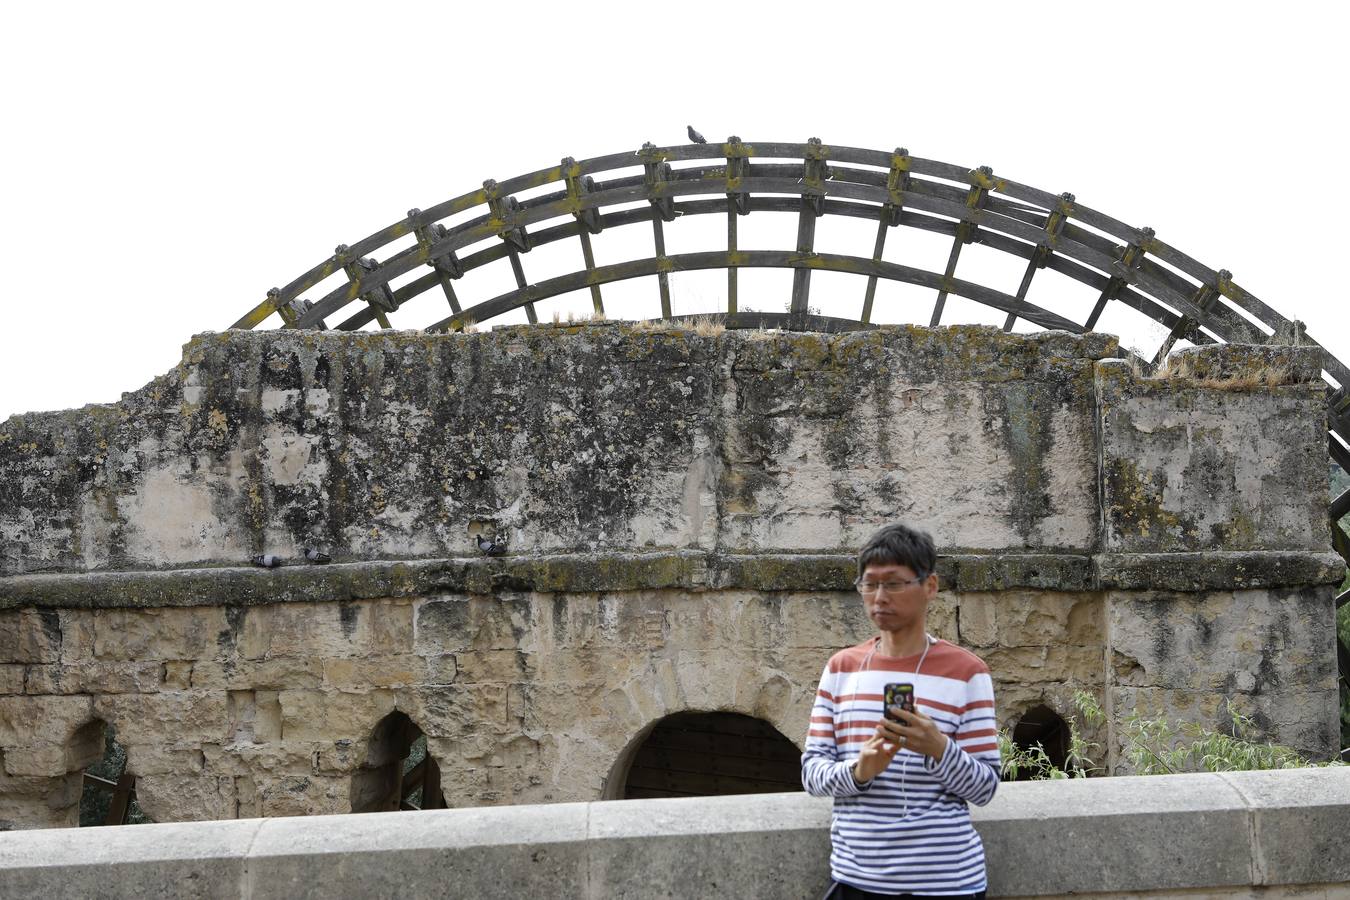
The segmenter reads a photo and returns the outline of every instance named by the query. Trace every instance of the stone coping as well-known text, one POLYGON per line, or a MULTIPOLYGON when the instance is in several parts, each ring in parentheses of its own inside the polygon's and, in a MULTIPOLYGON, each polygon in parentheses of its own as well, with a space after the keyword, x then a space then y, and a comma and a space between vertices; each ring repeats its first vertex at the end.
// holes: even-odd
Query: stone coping
MULTIPOLYGON (((645 800, 15 832, 0 835, 0 881, 6 896, 195 897, 523 897, 635 898, 656 897, 819 898, 828 883, 830 801, 798 793, 662 800, 645 800)), ((1350 890, 1350 767, 1259 772, 1116 778, 1003 784, 991 805, 973 811, 989 862, 991 897, 1105 894, 1313 885, 1350 890)))
MULTIPOLYGON (((811 554, 724 555, 688 551, 667 553, 435 559, 285 566, 269 570, 250 567, 195 568, 158 571, 67 573, 0 577, 0 608, 119 608, 341 601, 424 596, 452 593, 633 591, 652 589, 786 591, 848 591, 855 573, 853 555, 811 554)), ((1335 552, 1249 551, 1139 554, 947 554, 940 559, 939 573, 944 589, 964 592, 1027 589, 1079 592, 1110 589, 1188 591, 1297 586, 1340 583, 1345 564, 1335 552)))

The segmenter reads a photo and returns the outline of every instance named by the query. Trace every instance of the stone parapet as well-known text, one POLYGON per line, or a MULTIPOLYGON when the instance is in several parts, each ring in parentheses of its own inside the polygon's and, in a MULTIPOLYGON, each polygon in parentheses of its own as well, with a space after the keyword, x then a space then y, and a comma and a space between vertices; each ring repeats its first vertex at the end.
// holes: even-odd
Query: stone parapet
MULTIPOLYGON (((7 896, 57 896, 227 898, 358 897, 517 897, 638 898, 722 896, 771 900, 816 900, 828 886, 830 801, 797 794, 777 794, 260 820, 0 834, 0 879, 7 896)), ((1006 783, 989 806, 972 811, 986 849, 992 898, 1090 896, 1104 900, 1157 897, 1330 898, 1350 896, 1350 847, 1344 840, 1350 813, 1350 768, 1006 783)))

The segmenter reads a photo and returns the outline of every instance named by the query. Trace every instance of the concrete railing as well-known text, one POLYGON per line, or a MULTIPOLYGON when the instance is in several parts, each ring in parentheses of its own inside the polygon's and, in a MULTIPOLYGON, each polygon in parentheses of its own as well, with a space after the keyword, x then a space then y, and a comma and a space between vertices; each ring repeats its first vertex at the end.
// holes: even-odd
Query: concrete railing
MULTIPOLYGON (((633 898, 662 897, 818 898, 828 885, 829 802, 800 794, 606 802, 17 832, 0 835, 0 895, 7 897, 312 897, 633 898)), ((1350 768, 1004 784, 990 806, 974 811, 990 864, 990 896, 1161 895, 1198 888, 1206 896, 1350 897, 1350 768)))

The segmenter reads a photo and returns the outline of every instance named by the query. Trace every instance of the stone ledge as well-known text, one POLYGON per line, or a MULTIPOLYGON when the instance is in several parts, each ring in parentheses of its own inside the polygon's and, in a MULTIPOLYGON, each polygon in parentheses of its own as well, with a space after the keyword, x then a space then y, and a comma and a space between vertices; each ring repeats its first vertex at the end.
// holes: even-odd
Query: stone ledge
MULTIPOLYGON (((238 567, 0 577, 0 608, 142 608, 340 601, 429 596, 448 593, 636 591, 658 589, 784 591, 849 591, 856 565, 853 555, 799 554, 721 555, 685 550, 667 553, 439 559, 286 566, 272 570, 238 567)), ((1335 584, 1343 577, 1344 563, 1334 552, 1256 551, 1249 552, 1104 555, 1046 554, 948 554, 939 559, 939 574, 945 589, 965 592, 1028 589, 1075 592, 1116 589, 1191 591, 1335 584)))
POLYGON ((1346 563, 1338 554, 1329 549, 1321 552, 1303 551, 1259 551, 1102 554, 1093 557, 1096 583, 1103 589, 1192 591, 1207 589, 1236 589, 1331 584, 1339 584, 1345 575, 1346 563))
MULTIPOLYGON (((336 816, 21 832, 0 836, 0 880, 14 896, 146 896, 285 898, 300 896, 501 897, 539 896, 610 897, 732 896, 815 900, 828 884, 830 802, 798 793, 466 809, 415 813, 336 816)), ((1350 848, 1344 841, 1344 824, 1350 816, 1350 768, 1098 779, 1004 784, 991 805, 973 812, 989 861, 991 897, 1099 894, 1108 897, 1159 891, 1207 890, 1217 893, 1273 886, 1316 885, 1329 893, 1350 887, 1350 848)))

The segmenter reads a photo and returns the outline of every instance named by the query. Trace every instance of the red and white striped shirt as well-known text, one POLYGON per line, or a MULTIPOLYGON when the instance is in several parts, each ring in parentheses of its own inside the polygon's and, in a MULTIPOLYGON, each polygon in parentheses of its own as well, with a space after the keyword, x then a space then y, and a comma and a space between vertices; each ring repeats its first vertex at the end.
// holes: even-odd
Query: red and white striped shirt
POLYGON ((916 675, 920 655, 890 658, 875 651, 878 637, 835 654, 823 670, 802 760, 802 782, 808 794, 833 797, 831 870, 834 880, 880 893, 966 894, 986 890, 984 849, 971 823, 967 803, 983 805, 991 800, 999 783, 999 758, 993 689, 988 667, 974 654, 940 638, 931 645, 916 675), (883 710, 883 687, 892 681, 913 683, 917 710, 933 719, 949 742, 940 762, 903 748, 884 771, 863 786, 854 781, 851 770, 863 743, 872 736, 883 710))

